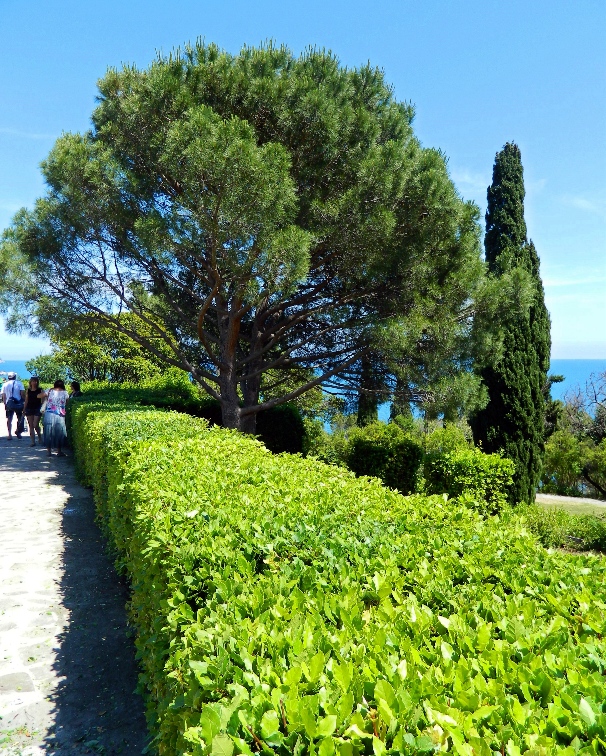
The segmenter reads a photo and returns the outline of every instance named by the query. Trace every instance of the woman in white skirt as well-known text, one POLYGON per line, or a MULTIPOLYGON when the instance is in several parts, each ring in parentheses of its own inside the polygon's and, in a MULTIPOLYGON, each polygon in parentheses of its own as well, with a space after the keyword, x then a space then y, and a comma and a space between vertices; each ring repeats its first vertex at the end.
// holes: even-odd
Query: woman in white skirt
POLYGON ((67 438, 65 421, 66 405, 69 398, 68 392, 65 389, 65 384, 61 379, 54 382, 54 388, 46 392, 39 393, 39 398, 46 398, 47 402, 43 425, 44 435, 44 444, 47 449, 47 453, 50 457, 52 447, 57 448, 57 456, 66 456, 61 448, 66 444, 67 438))

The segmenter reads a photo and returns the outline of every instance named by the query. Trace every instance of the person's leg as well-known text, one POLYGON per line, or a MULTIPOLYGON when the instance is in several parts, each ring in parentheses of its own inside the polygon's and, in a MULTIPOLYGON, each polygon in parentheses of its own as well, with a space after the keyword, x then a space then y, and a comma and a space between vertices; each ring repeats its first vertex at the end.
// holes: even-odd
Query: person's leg
POLYGON ((8 439, 11 440, 12 438, 12 425, 13 411, 6 410, 6 415, 7 421, 8 439))
POLYGON ((26 415, 28 425, 28 429, 30 440, 30 445, 31 447, 35 446, 35 425, 36 417, 33 415, 26 415))
POLYGON ((40 445, 42 442, 40 426, 41 417, 40 415, 36 415, 32 418, 34 422, 35 431, 38 437, 38 441, 40 445))
POLYGON ((18 439, 20 439, 22 434, 23 429, 22 428, 22 421, 23 415, 22 411, 17 411, 16 414, 17 418, 16 429, 16 435, 18 439))

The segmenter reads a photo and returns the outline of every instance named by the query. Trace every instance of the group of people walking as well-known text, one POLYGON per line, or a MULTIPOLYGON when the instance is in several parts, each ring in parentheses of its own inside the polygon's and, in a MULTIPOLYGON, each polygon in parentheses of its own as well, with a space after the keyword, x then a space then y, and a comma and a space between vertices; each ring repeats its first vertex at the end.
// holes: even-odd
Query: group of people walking
POLYGON ((38 376, 29 379, 27 390, 14 372, 8 374, 8 380, 4 383, 0 392, 0 397, 5 407, 7 422, 8 440, 13 441, 12 425, 15 418, 17 422, 15 433, 16 438, 20 439, 24 431, 24 420, 27 420, 31 447, 36 446, 36 436, 40 445, 44 445, 50 457, 53 448, 57 450, 57 456, 66 456, 63 450, 67 441, 67 436, 65 423, 66 407, 69 399, 82 395, 78 381, 72 381, 70 385, 72 391, 68 394, 63 380, 55 380, 53 389, 41 390, 38 376), (43 426, 41 431, 40 424, 43 417, 43 426))

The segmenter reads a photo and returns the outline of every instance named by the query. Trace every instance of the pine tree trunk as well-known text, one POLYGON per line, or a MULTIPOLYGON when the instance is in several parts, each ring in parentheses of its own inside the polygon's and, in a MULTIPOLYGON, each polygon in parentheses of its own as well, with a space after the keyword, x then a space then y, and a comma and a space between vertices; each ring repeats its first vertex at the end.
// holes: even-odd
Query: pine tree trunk
POLYGON ((222 415, 222 426, 227 428, 240 430, 240 412, 239 403, 234 404, 232 401, 227 401, 222 397, 221 405, 222 415))
MULTIPOLYGON (((258 405, 260 386, 260 375, 249 379, 243 379, 240 385, 240 394, 238 390, 238 373, 237 369, 238 353, 238 344, 240 336, 240 317, 236 314, 240 309, 242 302, 238 300, 228 301, 218 296, 217 300, 222 310, 226 313, 219 321, 219 334, 221 342, 221 367, 219 373, 219 390, 221 399, 222 419, 223 427, 238 430, 245 433, 254 434, 256 427, 256 412, 242 414, 243 408, 258 405)), ((255 373, 258 366, 255 362, 248 365, 249 373, 255 373)))
POLYGON ((241 416, 240 427, 239 429, 242 433, 254 435, 256 432, 256 425, 257 413, 249 413, 241 416))
POLYGON ((396 389, 390 409, 390 419, 392 420, 399 416, 412 417, 412 413, 409 398, 408 383, 403 378, 399 377, 396 380, 396 389))
POLYGON ((360 384, 358 396, 357 426, 362 427, 374 422, 378 421, 378 405, 379 401, 376 389, 376 382, 371 357, 367 355, 362 358, 362 362, 360 384))

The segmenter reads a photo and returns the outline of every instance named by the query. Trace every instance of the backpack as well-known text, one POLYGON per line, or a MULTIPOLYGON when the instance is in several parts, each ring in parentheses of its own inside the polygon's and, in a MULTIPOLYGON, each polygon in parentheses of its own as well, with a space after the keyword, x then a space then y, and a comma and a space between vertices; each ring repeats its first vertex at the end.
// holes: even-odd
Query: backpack
MULTIPOLYGON (((6 407, 7 411, 19 411, 23 410, 24 406, 24 400, 19 392, 17 397, 14 396, 14 391, 15 387, 16 379, 12 379, 14 380, 7 382, 12 384, 10 388, 11 394, 9 398, 5 399, 6 407)), ((4 387, 8 386, 8 384, 4 387)))

